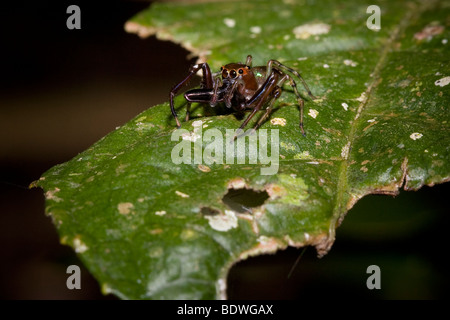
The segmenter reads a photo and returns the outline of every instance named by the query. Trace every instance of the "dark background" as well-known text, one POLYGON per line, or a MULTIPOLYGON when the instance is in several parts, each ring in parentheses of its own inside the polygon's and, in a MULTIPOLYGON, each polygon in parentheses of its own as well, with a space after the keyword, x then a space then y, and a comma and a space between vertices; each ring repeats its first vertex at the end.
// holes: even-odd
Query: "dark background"
MULTIPOLYGON (((50 219, 44 215, 44 197, 41 189, 28 189, 29 184, 49 168, 72 158, 105 135, 152 105, 166 101, 171 87, 184 76, 193 60, 186 60, 188 52, 174 44, 157 40, 153 37, 144 40, 125 32, 123 26, 127 19, 148 6, 146 1, 30 1, 0 5, 1 60, 0 97, 0 299, 114 299, 114 296, 102 296, 98 285, 70 248, 59 244, 59 239, 50 219), (82 269, 82 290, 66 289, 66 267, 77 263, 82 269), (67 30, 66 25, 66 9, 72 3, 81 7, 81 30, 67 30)), ((447 255, 449 219, 445 201, 449 194, 448 183, 431 188, 425 187, 417 192, 402 192, 398 197, 366 196, 350 211, 337 232, 337 241, 328 255, 318 260, 314 248, 308 248, 291 273, 292 269, 302 249, 289 249, 276 254, 253 258, 240 262, 230 270, 228 298, 243 299, 321 299, 432 299, 445 297, 449 283, 447 255), (381 290, 367 290, 367 267, 374 264, 381 268, 381 290)))

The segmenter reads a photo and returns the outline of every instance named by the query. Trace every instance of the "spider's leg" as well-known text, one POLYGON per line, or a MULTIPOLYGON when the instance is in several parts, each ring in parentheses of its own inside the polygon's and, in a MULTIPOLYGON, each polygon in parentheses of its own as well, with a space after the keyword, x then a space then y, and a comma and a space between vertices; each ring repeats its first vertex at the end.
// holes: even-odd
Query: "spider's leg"
POLYGON ((276 60, 269 60, 268 64, 267 65, 267 73, 271 72, 272 66, 273 65, 277 67, 278 69, 284 73, 287 71, 293 74, 300 79, 309 96, 314 100, 317 98, 311 93, 311 91, 306 82, 300 74, 299 72, 283 64, 276 60))
POLYGON ((232 106, 231 99, 232 99, 234 95, 238 85, 239 85, 239 82, 237 81, 235 81, 232 85, 228 92, 226 94, 224 98, 224 102, 225 102, 227 108, 232 108, 232 106))
POLYGON ((304 128, 303 120, 304 106, 304 101, 301 96, 299 92, 295 80, 288 74, 284 72, 287 71, 297 76, 301 80, 303 85, 307 91, 309 96, 313 99, 317 99, 312 94, 309 88, 304 80, 299 73, 295 70, 291 68, 286 66, 275 60, 270 60, 267 65, 267 69, 270 70, 272 69, 272 65, 274 65, 280 70, 284 73, 284 77, 280 81, 279 87, 281 87, 283 83, 287 80, 289 80, 290 84, 294 91, 295 95, 296 95, 300 110, 300 118, 299 125, 302 135, 306 136, 304 128))
POLYGON ((187 102, 186 109, 186 115, 185 120, 186 122, 189 121, 190 117, 190 111, 191 103, 189 102, 187 102))
POLYGON ((176 121, 178 129, 181 125, 181 124, 176 113, 174 106, 174 98, 176 94, 181 88, 189 83, 194 75, 202 68, 203 73, 202 82, 202 87, 209 89, 213 89, 213 80, 211 71, 209 65, 206 63, 200 63, 202 64, 197 64, 190 67, 189 72, 185 79, 184 79, 179 83, 173 87, 170 93, 170 105, 172 114, 176 121))
POLYGON ((215 107, 218 101, 218 90, 221 85, 221 81, 219 77, 217 77, 214 82, 213 89, 213 93, 211 97, 211 99, 209 103, 211 107, 215 107))
POLYGON ((253 117, 256 113, 256 112, 260 110, 265 103, 270 98, 277 86, 278 80, 278 75, 274 70, 268 77, 264 83, 257 91, 249 101, 247 101, 246 109, 254 109, 251 113, 245 120, 237 131, 233 139, 236 139, 237 135, 240 134, 248 123, 253 117))
POLYGON ((286 74, 285 75, 280 82, 281 84, 285 82, 287 80, 289 80, 290 84, 291 88, 292 87, 297 98, 298 103, 300 108, 300 114, 299 125, 301 132, 303 136, 307 136, 306 135, 304 128, 303 120, 304 106, 304 101, 298 91, 296 84, 294 80, 290 75, 286 74))
POLYGON ((250 55, 248 55, 246 61, 246 65, 250 67, 252 66, 252 56, 250 55))
POLYGON ((275 90, 274 91, 273 96, 268 107, 267 108, 265 113, 264 114, 259 120, 253 129, 253 131, 256 131, 264 121, 269 115, 271 113, 273 106, 275 102, 280 96, 282 91, 280 87, 279 87, 275 90))

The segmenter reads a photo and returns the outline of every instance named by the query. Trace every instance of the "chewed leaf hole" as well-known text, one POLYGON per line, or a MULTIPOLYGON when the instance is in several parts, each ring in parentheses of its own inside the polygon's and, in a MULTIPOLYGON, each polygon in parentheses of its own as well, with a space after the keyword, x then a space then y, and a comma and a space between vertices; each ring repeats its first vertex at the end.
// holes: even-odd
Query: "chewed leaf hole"
POLYGON ((208 216, 219 215, 220 213, 220 211, 216 209, 208 207, 201 207, 200 211, 202 215, 208 216))
POLYGON ((224 196, 222 199, 223 203, 233 210, 239 213, 252 213, 251 208, 259 207, 264 204, 264 203, 269 197, 268 193, 264 190, 256 190, 243 188, 239 189, 230 188, 228 192, 224 196))

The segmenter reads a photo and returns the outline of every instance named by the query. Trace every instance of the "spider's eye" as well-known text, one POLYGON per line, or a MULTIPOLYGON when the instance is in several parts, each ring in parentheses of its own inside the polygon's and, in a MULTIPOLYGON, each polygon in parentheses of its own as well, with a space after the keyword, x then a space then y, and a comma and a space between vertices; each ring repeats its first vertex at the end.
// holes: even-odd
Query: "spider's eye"
POLYGON ((230 74, 231 78, 235 78, 237 75, 236 71, 235 70, 231 70, 230 74))
POLYGON ((246 67, 249 71, 251 68, 250 66, 246 66, 246 67))
POLYGON ((223 66, 221 66, 220 71, 222 71, 224 69, 223 66))
POLYGON ((240 74, 244 74, 242 73, 244 72, 242 68, 238 70, 239 75, 240 74))
POLYGON ((227 70, 222 68, 222 76, 223 78, 227 78, 228 76, 228 71, 227 70))

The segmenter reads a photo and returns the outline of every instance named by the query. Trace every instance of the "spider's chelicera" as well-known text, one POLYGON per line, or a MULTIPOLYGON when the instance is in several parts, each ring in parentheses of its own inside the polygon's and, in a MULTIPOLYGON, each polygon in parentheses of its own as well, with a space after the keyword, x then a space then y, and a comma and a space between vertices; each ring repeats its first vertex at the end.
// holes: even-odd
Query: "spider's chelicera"
POLYGON ((299 126, 302 134, 305 135, 303 124, 303 113, 304 101, 300 95, 297 88, 296 83, 290 74, 295 75, 302 83, 311 99, 315 99, 305 81, 297 71, 284 65, 276 60, 269 60, 266 66, 260 66, 252 67, 252 56, 248 55, 245 64, 239 63, 231 63, 221 67, 220 72, 212 74, 208 64, 204 63, 192 65, 186 78, 174 87, 170 93, 170 103, 171 111, 179 128, 181 125, 174 107, 174 98, 178 91, 191 80, 194 75, 201 69, 203 73, 201 88, 187 91, 184 96, 187 101, 186 121, 189 121, 190 107, 191 102, 207 103, 213 107, 220 102, 224 102, 227 108, 232 108, 237 111, 251 110, 250 114, 238 129, 242 130, 259 110, 261 110, 263 106, 267 105, 265 113, 258 121, 254 128, 254 131, 260 126, 270 113, 275 101, 281 96, 283 84, 288 81, 293 89, 298 101, 300 109, 300 121, 299 126))

